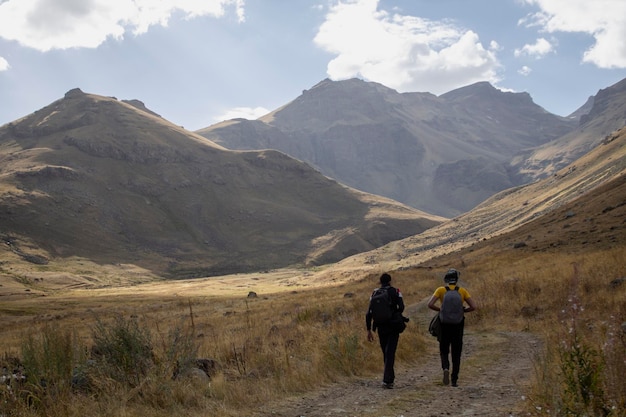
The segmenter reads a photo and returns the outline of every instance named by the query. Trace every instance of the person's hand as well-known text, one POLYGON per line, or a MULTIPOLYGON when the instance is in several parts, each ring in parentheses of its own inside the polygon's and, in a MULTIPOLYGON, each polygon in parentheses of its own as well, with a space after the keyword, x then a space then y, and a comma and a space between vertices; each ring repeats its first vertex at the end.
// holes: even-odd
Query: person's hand
POLYGON ((374 341, 374 336, 372 331, 370 330, 368 330, 367 339, 370 342, 374 341))

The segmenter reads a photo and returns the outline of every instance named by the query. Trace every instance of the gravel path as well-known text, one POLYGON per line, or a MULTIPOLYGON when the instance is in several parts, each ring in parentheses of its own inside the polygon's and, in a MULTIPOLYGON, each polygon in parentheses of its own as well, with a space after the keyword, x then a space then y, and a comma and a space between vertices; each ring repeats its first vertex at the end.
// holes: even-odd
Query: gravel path
POLYGON ((382 416, 397 417, 473 416, 523 416, 524 388, 531 376, 533 363, 532 358, 537 349, 539 342, 533 334, 518 332, 472 333, 471 329, 466 329, 462 366, 458 387, 444 386, 441 381, 437 344, 434 338, 422 363, 409 366, 397 363, 395 388, 391 390, 382 389, 378 379, 364 378, 345 383, 338 383, 300 397, 287 399, 282 403, 259 411, 258 416, 295 417, 319 417, 324 416, 341 417, 382 416))

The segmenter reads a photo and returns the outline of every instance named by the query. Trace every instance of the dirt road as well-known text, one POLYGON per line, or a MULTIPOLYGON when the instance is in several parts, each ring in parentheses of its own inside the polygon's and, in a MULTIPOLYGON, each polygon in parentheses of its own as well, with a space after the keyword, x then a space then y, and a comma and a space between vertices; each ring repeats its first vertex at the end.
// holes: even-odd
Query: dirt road
POLYGON ((531 376, 533 362, 532 358, 538 347, 537 338, 531 334, 516 332, 474 333, 466 331, 459 387, 443 386, 436 341, 433 339, 423 360, 418 364, 397 364, 395 389, 383 389, 378 378, 360 379, 352 382, 335 384, 300 397, 288 399, 281 403, 259 411, 258 416, 293 417, 353 417, 369 416, 384 417, 485 416, 523 416, 524 389, 531 376))

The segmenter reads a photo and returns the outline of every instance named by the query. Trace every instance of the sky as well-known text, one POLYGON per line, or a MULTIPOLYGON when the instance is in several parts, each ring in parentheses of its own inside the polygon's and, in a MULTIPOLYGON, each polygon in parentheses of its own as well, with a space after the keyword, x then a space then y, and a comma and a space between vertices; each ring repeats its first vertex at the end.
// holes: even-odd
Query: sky
POLYGON ((0 126, 23 117, 63 97, 66 92, 76 87, 85 92, 122 99, 137 99, 164 118, 193 131, 234 117, 257 118, 289 102, 324 79, 341 80, 354 77, 382 84, 399 92, 429 92, 437 95, 484 80, 504 91, 529 92, 535 103, 552 113, 566 117, 599 91, 626 78, 626 0, 0 0, 0 126))

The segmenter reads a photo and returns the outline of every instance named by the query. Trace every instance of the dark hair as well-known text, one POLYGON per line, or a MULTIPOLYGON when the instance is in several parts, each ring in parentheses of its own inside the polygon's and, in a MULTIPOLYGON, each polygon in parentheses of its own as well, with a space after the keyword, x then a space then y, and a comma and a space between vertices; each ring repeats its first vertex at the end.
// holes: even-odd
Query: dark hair
POLYGON ((391 276, 387 273, 383 273, 380 277, 380 283, 384 285, 385 284, 389 284, 391 281, 391 276))

